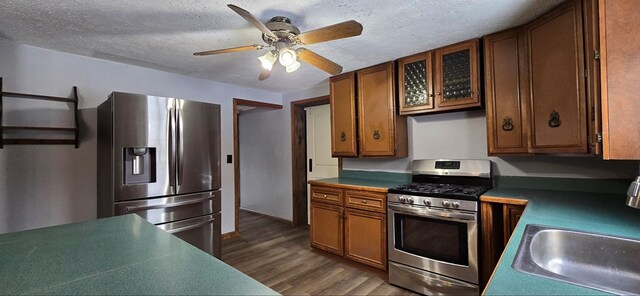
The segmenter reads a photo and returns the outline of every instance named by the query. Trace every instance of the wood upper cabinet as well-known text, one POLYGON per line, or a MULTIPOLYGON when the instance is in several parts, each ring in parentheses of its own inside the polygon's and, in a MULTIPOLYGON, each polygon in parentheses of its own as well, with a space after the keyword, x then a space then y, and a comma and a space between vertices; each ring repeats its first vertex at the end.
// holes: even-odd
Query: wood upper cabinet
POLYGON ((355 104, 356 100, 355 95, 355 72, 350 72, 335 76, 330 78, 330 103, 332 143, 332 156, 337 157, 354 157, 358 155, 357 147, 356 108, 355 104))
POLYGON ((597 91, 599 83, 594 71, 597 67, 593 53, 592 35, 585 37, 584 32, 594 34, 593 26, 594 17, 583 17, 589 10, 583 11, 582 2, 588 3, 593 0, 573 0, 562 4, 539 18, 524 26, 489 35, 484 37, 485 82, 487 117, 488 151, 490 155, 535 154, 561 154, 598 153, 597 136, 599 129, 598 119, 596 115, 599 98, 597 91), (591 60, 585 60, 585 52, 592 51, 591 60))
POLYGON ((325 204, 316 202, 312 202, 310 206, 311 225, 310 230, 310 234, 311 246, 333 253, 340 255, 343 255, 343 214, 344 209, 340 206, 325 204))
POLYGON ((608 159, 640 159, 640 118, 639 114, 640 106, 640 36, 637 31, 640 26, 640 1, 634 0, 600 0, 599 5, 599 25, 601 57, 600 62, 601 69, 602 95, 603 158, 608 159))
POLYGON ((398 88, 400 111, 401 115, 410 114, 421 113, 429 110, 433 110, 435 106, 434 102, 433 81, 433 53, 429 51, 406 57, 398 60, 398 73, 399 81, 398 88))
POLYGON ((386 269, 387 263, 386 215, 382 213, 377 213, 347 208, 345 218, 345 257, 363 263, 382 269, 386 269))
POLYGON ((394 80, 394 65, 392 61, 357 71, 357 80, 358 86, 357 91, 359 135, 359 156, 364 157, 406 157, 408 154, 406 124, 406 117, 396 116, 394 80))
POLYGON ((585 82, 583 26, 582 9, 581 1, 570 1, 556 8, 524 27, 528 45, 528 57, 527 61, 529 81, 531 125, 531 153, 588 153, 587 132, 585 82))
POLYGON ((478 107, 482 106, 479 79, 479 39, 473 39, 467 41, 402 58, 398 60, 399 74, 399 90, 400 114, 413 114, 448 111, 478 107))
POLYGON ((520 74, 526 72, 525 58, 526 54, 523 32, 520 27, 484 37, 485 82, 488 147, 488 155, 505 154, 526 154, 528 150, 528 123, 526 103, 527 93, 527 81, 526 76, 520 74))
POLYGON ((390 62, 356 71, 331 77, 330 84, 331 121, 332 139, 332 157, 407 157, 408 151, 406 117, 398 116, 396 110, 395 93, 394 64, 390 62))
POLYGON ((435 97, 437 109, 442 110, 457 109, 481 106, 479 83, 479 38, 437 49, 435 52, 435 97))

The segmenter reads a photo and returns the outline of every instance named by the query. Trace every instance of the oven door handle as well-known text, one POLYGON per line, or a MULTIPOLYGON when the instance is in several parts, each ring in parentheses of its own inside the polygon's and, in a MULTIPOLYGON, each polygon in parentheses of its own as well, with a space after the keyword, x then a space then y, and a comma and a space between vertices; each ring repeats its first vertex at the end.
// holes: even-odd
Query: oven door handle
POLYGON ((477 220, 476 214, 470 214, 464 213, 430 209, 431 208, 422 208, 418 209, 411 207, 392 205, 388 205, 388 209, 396 213, 401 213, 415 216, 419 216, 426 217, 443 220, 452 220, 466 222, 476 222, 477 220))

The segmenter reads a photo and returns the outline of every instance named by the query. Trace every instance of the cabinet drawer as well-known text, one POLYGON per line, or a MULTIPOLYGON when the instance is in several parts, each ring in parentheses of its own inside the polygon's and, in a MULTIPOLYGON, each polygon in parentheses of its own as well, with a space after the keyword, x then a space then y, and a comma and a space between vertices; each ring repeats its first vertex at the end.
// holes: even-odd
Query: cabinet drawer
POLYGON ((362 191, 356 191, 346 190, 345 193, 346 206, 352 208, 361 209, 379 212, 384 213, 386 212, 386 194, 382 193, 362 191))
POLYGON ((343 204, 343 190, 329 187, 325 187, 311 186, 311 200, 313 201, 332 204, 341 205, 343 204))

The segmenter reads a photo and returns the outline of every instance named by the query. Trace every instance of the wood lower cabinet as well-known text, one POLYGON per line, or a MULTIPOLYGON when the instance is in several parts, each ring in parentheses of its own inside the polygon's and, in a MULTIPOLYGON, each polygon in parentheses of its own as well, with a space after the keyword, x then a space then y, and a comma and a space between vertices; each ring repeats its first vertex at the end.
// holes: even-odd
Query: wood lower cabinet
POLYGON ((481 276, 481 282, 483 287, 486 285, 494 270, 525 208, 524 204, 516 204, 504 203, 496 201, 489 202, 483 201, 481 204, 481 233, 480 244, 481 264, 480 268, 481 276))
POLYGON ((599 4, 600 62, 601 67, 602 99, 603 158, 608 159, 640 159, 640 117, 637 112, 640 108, 640 49, 640 36, 637 31, 640 26, 640 1, 634 0, 600 0, 599 4))
POLYGON ((382 269, 386 269, 387 263, 386 244, 387 246, 386 227, 386 215, 381 213, 377 213, 347 208, 345 218, 345 257, 355 261, 363 263, 382 269))
POLYGON ((312 198, 310 231, 311 235, 311 246, 320 249, 339 255, 344 255, 345 258, 383 270, 387 270, 386 196, 386 192, 380 190, 349 189, 342 187, 332 187, 325 183, 318 185, 319 181, 310 181, 312 198), (333 201, 322 198, 314 198, 314 196, 322 197, 327 193, 331 193, 336 196, 344 197, 344 205, 336 205, 333 201))
POLYGON ((312 202, 310 206, 311 215, 311 223, 310 234, 311 246, 339 255, 343 255, 343 213, 344 209, 340 206, 329 205, 316 202, 312 202))
POLYGON ((484 37, 485 81, 487 116, 488 150, 490 155, 534 154, 572 154, 595 153, 599 151, 594 138, 599 128, 595 114, 595 109, 598 98, 594 93, 598 86, 598 82, 593 75, 595 65, 593 60, 585 60, 585 56, 595 60, 594 54, 587 54, 588 49, 593 49, 584 33, 595 34, 591 27, 594 17, 583 18, 583 2, 589 3, 593 0, 571 0, 564 3, 526 25, 490 35, 484 37), (587 105, 592 109, 587 113, 587 105))

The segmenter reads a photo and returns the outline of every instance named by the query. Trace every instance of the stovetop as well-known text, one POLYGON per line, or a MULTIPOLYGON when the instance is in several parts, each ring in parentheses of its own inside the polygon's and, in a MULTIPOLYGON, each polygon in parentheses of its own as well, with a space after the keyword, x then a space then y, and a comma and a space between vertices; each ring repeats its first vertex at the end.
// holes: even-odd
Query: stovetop
POLYGON ((476 200, 485 192, 492 188, 491 186, 473 185, 452 184, 442 183, 421 183, 413 182, 415 183, 406 184, 394 187, 388 190, 389 193, 405 194, 409 195, 426 196, 432 197, 453 198, 467 200, 476 200))

